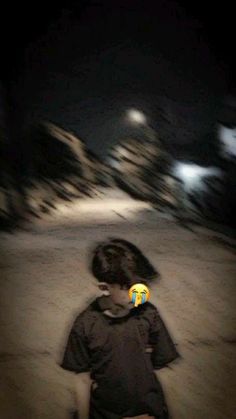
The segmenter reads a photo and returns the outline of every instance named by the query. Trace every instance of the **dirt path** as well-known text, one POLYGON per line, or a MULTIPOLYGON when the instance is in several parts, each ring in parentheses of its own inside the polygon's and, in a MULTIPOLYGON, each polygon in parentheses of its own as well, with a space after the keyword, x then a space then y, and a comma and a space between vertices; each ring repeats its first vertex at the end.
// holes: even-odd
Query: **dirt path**
POLYGON ((173 419, 232 419, 236 417, 236 400, 235 311, 236 251, 234 245, 216 234, 206 230, 190 231, 179 226, 166 217, 160 217, 144 204, 130 199, 125 195, 115 191, 112 196, 101 199, 85 201, 69 211, 64 208, 53 221, 38 222, 31 230, 11 235, 1 234, 1 266, 0 361, 1 365, 0 384, 0 418, 5 419, 66 419, 74 403, 71 375, 58 367, 67 334, 74 316, 96 296, 95 282, 87 268, 89 250, 95 241, 113 234, 133 241, 145 252, 162 274, 162 278, 157 288, 152 294, 151 301, 158 306, 183 358, 180 363, 170 369, 163 369, 159 374, 166 393, 173 419))

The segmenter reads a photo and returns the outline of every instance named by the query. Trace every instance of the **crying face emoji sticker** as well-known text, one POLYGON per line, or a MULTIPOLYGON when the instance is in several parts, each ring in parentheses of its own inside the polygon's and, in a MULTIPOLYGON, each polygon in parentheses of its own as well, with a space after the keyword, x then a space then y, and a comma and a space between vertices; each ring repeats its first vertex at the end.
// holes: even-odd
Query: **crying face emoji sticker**
POLYGON ((129 297, 131 301, 134 305, 136 308, 139 304, 143 304, 149 300, 150 294, 149 290, 147 286, 141 283, 136 283, 138 284, 134 284, 129 290, 129 297))

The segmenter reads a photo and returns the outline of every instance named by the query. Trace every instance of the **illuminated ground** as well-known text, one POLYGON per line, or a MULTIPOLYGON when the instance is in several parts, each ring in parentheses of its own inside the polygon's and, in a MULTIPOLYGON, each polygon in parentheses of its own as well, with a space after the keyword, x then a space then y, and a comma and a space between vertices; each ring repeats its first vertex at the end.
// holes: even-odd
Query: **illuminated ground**
POLYGON ((163 369, 159 375, 165 389, 173 419, 235 419, 234 389, 235 355, 235 282, 236 274, 235 243, 221 235, 202 228, 194 231, 184 229, 173 222, 170 218, 158 215, 145 204, 132 200, 122 192, 112 191, 107 196, 86 200, 70 209, 62 206, 52 222, 48 219, 39 222, 29 231, 19 232, 15 235, 2 234, 1 281, 1 314, 0 331, 1 335, 0 414, 1 419, 67 419, 69 410, 74 407, 71 375, 58 367, 68 330, 75 315, 96 296, 95 282, 87 269, 88 253, 93 243, 110 235, 120 236, 134 242, 143 250, 162 273, 162 280, 152 296, 152 302, 157 305, 177 344, 183 360, 171 369, 163 369))

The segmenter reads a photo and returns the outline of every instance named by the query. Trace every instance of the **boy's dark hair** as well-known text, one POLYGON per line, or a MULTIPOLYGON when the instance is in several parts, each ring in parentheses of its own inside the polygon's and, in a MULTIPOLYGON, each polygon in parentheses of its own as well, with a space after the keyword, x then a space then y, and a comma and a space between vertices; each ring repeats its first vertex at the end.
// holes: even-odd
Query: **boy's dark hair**
POLYGON ((149 281, 158 277, 159 273, 154 268, 148 260, 135 245, 123 239, 116 238, 112 238, 107 241, 100 244, 95 248, 91 268, 93 274, 99 282, 114 283, 130 287, 134 277, 140 278, 138 280, 149 281))

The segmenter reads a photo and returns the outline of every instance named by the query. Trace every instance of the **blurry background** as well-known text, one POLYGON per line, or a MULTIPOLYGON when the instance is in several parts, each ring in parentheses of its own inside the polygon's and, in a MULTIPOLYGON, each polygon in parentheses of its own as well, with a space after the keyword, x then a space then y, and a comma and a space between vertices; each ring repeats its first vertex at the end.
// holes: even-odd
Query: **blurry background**
POLYGON ((114 235, 130 240, 144 252, 161 273, 161 280, 152 294, 152 302, 158 307, 182 356, 180 364, 159 372, 173 419, 235 419, 235 336, 236 162, 236 91, 234 57, 235 27, 233 5, 219 3, 208 8, 207 3, 165 0, 79 0, 50 4, 44 1, 27 4, 8 2, 1 9, 0 158, 0 223, 1 237, 0 260, 0 366, 0 417, 4 419, 68 419, 75 405, 72 375, 61 370, 59 366, 69 330, 75 316, 97 296, 96 283, 89 270, 90 252, 96 242, 114 235))
MULTIPOLYGON (((185 160, 190 163, 223 168, 222 176, 223 186, 216 186, 216 194, 223 190, 223 194, 232 196, 232 185, 228 186, 236 170, 231 157, 235 155, 235 141, 234 128, 236 122, 234 60, 231 45, 233 41, 233 17, 230 9, 217 6, 208 9, 200 4, 193 6, 181 1, 130 1, 85 0, 50 6, 43 2, 29 6, 5 5, 3 16, 8 25, 8 30, 2 29, 3 56, 1 94, 1 146, 2 172, 1 202, 2 225, 9 224, 9 214, 14 213, 14 218, 21 217, 32 209, 27 199, 29 192, 36 189, 45 190, 45 182, 50 184, 50 193, 55 191, 56 183, 71 176, 71 172, 64 160, 68 160, 69 156, 65 157, 66 145, 60 146, 58 142, 39 132, 42 121, 49 121, 83 141, 94 162, 99 158, 105 165, 109 164, 109 156, 115 146, 126 138, 133 138, 145 143, 150 135, 149 126, 161 142, 158 147, 166 150, 174 161, 185 160), (145 124, 134 123, 126 117, 128 109, 136 109, 145 115, 145 124), (55 155, 58 162, 53 169, 55 155), (222 151, 227 147, 228 153, 222 151)), ((204 210, 202 215, 228 223, 233 216, 229 207, 236 204, 221 197, 220 201, 227 202, 220 215, 217 209, 204 210)), ((81 183, 87 183, 78 168, 72 185, 82 193, 90 187, 83 187, 81 192, 81 183)), ((207 199, 201 195, 193 197, 194 204, 207 199)), ((157 195, 160 185, 157 179, 152 194, 157 195)), ((128 174, 123 172, 123 188, 128 174)), ((158 163, 158 171, 162 172, 162 164, 158 163)), ((215 177, 208 180, 208 184, 216 181, 215 177)), ((150 199, 142 192, 140 197, 150 199)), ((219 207, 218 197, 215 207, 219 207)))

